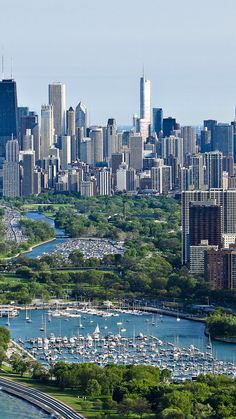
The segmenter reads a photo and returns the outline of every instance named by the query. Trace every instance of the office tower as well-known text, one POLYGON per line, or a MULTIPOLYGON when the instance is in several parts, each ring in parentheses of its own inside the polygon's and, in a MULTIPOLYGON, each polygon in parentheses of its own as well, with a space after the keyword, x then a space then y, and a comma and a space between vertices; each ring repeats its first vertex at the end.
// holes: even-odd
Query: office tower
POLYGON ((233 157, 234 155, 234 149, 233 144, 234 146, 233 128, 231 125, 227 124, 218 124, 214 126, 212 149, 214 151, 218 150, 218 151, 222 152, 223 156, 229 157, 229 156, 233 157))
POLYGON ((33 140, 35 155, 35 161, 38 162, 39 162, 40 158, 40 151, 41 153, 40 146, 40 131, 39 124, 37 124, 31 129, 34 141, 33 140))
POLYGON ((17 122, 17 93, 16 82, 12 79, 5 79, 0 82, 0 164, 4 162, 5 157, 6 147, 6 143, 13 138, 17 138, 18 131, 17 122))
POLYGON ((196 128, 191 126, 183 126, 181 132, 182 130, 183 144, 183 151, 184 159, 186 162, 186 155, 196 154, 196 128))
POLYGON ((34 194, 37 195, 41 193, 41 176, 42 172, 41 169, 35 168, 34 171, 33 178, 33 182, 34 194))
POLYGON ((111 194, 111 170, 106 168, 102 168, 104 169, 100 169, 96 174, 97 183, 98 195, 103 196, 110 196, 111 194))
POLYGON ((138 133, 140 131, 140 127, 139 123, 140 119, 138 115, 136 114, 134 114, 133 117, 133 129, 135 133, 138 133))
POLYGON ((129 140, 130 160, 130 167, 137 170, 142 170, 143 166, 143 154, 144 142, 142 137, 137 135, 133 136, 130 136, 129 140))
POLYGON ((83 138, 83 139, 80 144, 80 159, 81 161, 90 165, 92 164, 92 142, 91 138, 83 138))
POLYGON ((88 112, 86 106, 82 103, 84 102, 80 101, 76 108, 76 117, 75 115, 76 123, 76 134, 77 136, 78 129, 82 128, 83 130, 83 136, 86 137, 87 135, 88 117, 88 112))
POLYGON ((228 156, 230 157, 223 157, 223 171, 227 172, 230 177, 231 175, 231 178, 234 174, 234 160, 232 156, 228 156))
POLYGON ((123 162, 120 166, 116 173, 116 190, 119 191, 123 192, 126 191, 127 185, 127 172, 128 168, 127 164, 123 162))
POLYGON ((151 121, 151 84, 150 80, 147 80, 144 75, 140 78, 140 119, 146 120, 150 125, 151 121))
POLYGON ((167 117, 169 118, 163 118, 163 137, 169 137, 176 129, 176 119, 171 117, 167 117))
POLYGON ((153 128, 159 139, 160 134, 163 130, 163 109, 161 108, 153 108, 153 128))
MULTIPOLYGON (((20 134, 19 141, 21 145, 23 142, 23 138, 26 133, 26 130, 29 129, 33 130, 35 126, 39 124, 38 116, 36 112, 31 112, 31 111, 26 114, 28 115, 21 115, 19 119, 19 130, 20 134)), ((20 109, 19 107, 18 110, 20 109)))
POLYGON ((34 138, 32 134, 30 129, 27 129, 25 135, 23 137, 22 150, 26 151, 29 150, 33 151, 34 149, 34 138))
POLYGON ((53 84, 49 84, 49 104, 52 105, 53 109, 53 120, 54 134, 58 136, 58 137, 64 135, 66 132, 66 116, 65 93, 65 85, 61 83, 51 83, 53 84))
MULTIPOLYGON (((206 127, 209 132, 210 132, 211 136, 211 145, 213 141, 214 132, 214 128, 217 124, 217 121, 215 120, 204 120, 203 122, 204 126, 204 130, 206 127)), ((208 151, 212 151, 212 147, 211 149, 208 151)))
POLYGON ((206 189, 204 175, 205 171, 204 162, 204 155, 199 153, 191 156, 190 157, 192 172, 192 181, 193 189, 196 190, 202 190, 206 189))
POLYGON ((189 232, 189 212, 190 202, 214 200, 216 204, 222 206, 223 233, 236 233, 236 190, 211 189, 207 191, 183 191, 181 199, 182 213, 182 263, 188 263, 190 255, 189 232))
POLYGON ((53 109, 52 105, 42 105, 41 110, 41 146, 40 155, 41 159, 45 158, 47 157, 49 153, 49 149, 51 148, 54 143, 54 134, 53 113, 53 109))
POLYGON ((71 137, 76 135, 75 117, 75 112, 73 108, 74 107, 70 107, 68 111, 67 109, 66 116, 66 133, 71 137))
POLYGON ((10 197, 20 197, 20 180, 19 157, 19 145, 18 140, 11 140, 6 143, 6 159, 3 165, 3 196, 10 197))
POLYGON ((27 107, 17 107, 17 122, 18 132, 17 137, 20 144, 22 143, 22 139, 24 134, 25 134, 25 130, 23 134, 21 130, 21 120, 29 115, 29 108, 27 107))
POLYGON ((217 151, 215 152, 205 153, 204 156, 205 160, 206 172, 206 177, 205 182, 208 188, 208 189, 217 188, 222 188, 223 168, 222 162, 223 158, 222 153, 217 151))
POLYGON ((207 200, 209 201, 190 202, 189 209, 189 242, 190 246, 198 246, 203 240, 207 240, 209 245, 217 245, 220 249, 222 242, 222 235, 223 231, 222 226, 222 207, 216 204, 214 200, 213 201, 207 200))
POLYGON ((20 156, 22 164, 23 173, 22 174, 22 190, 21 192, 22 196, 28 196, 34 194, 34 175, 35 159, 35 155, 34 151, 21 151, 20 156))
POLYGON ((126 172, 126 192, 132 192, 136 191, 137 187, 137 178, 135 169, 129 168, 126 172))
POLYGON ((112 153, 111 159, 111 163, 112 173, 115 174, 121 164, 124 160, 124 156, 123 153, 114 153, 113 155, 112 153))
POLYGON ((201 153, 210 152, 212 147, 211 142, 211 131, 208 130, 206 126, 202 132, 201 130, 201 134, 200 151, 203 152, 201 153))
POLYGON ((106 134, 106 139, 105 143, 104 156, 108 158, 108 161, 112 160, 111 159, 112 154, 117 153, 119 148, 118 145, 118 139, 116 131, 116 120, 112 118, 108 119, 106 134))
POLYGON ((92 165, 94 165, 94 166, 98 163, 102 162, 103 160, 103 129, 99 127, 91 127, 90 130, 89 135, 91 139, 92 161, 92 165))
POLYGON ((68 166, 71 162, 71 137, 67 135, 68 136, 62 136, 61 143, 60 157, 61 163, 61 169, 63 170, 67 170, 68 166))
POLYGON ((172 156, 178 159, 179 162, 182 166, 183 162, 183 138, 171 135, 171 136, 163 138, 161 141, 162 147, 161 153, 162 157, 163 158, 167 161, 170 156, 172 156))

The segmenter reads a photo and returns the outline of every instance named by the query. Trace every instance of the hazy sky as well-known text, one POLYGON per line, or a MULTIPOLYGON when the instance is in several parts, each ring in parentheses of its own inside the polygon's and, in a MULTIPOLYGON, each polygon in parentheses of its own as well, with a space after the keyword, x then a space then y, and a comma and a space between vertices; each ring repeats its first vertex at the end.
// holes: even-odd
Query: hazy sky
POLYGON ((41 104, 48 102, 47 85, 54 80, 66 83, 67 99, 67 107, 74 106, 82 99, 89 108, 91 123, 105 123, 108 117, 116 117, 118 124, 130 124, 133 112, 139 112, 139 79, 144 63, 146 75, 152 81, 152 106, 163 107, 165 116, 175 116, 181 124, 199 124, 205 118, 214 118, 221 122, 232 120, 236 101, 236 0, 230 0, 90 0, 0 0, 0 47, 4 49, 5 61, 5 76, 10 75, 10 57, 13 56, 14 74, 18 87, 18 105, 28 105, 33 110, 39 111, 41 104))

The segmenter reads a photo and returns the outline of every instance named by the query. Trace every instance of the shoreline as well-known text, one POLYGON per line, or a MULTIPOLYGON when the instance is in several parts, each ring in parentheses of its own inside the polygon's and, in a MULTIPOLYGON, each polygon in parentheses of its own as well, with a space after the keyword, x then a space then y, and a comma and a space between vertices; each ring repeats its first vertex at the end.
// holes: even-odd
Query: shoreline
POLYGON ((48 395, 38 390, 33 387, 29 387, 25 385, 18 383, 14 380, 0 376, 0 382, 1 390, 16 397, 20 398, 33 405, 37 407, 50 415, 58 415, 58 417, 65 419, 86 419, 73 409, 63 402, 48 395))
POLYGON ((21 255, 26 255, 24 254, 32 252, 33 249, 40 246, 51 242, 57 239, 57 237, 54 237, 54 238, 44 241, 34 245, 30 246, 29 249, 23 251, 18 253, 17 254, 13 256, 7 257, 2 258, 1 260, 5 261, 9 260, 14 259, 21 255))

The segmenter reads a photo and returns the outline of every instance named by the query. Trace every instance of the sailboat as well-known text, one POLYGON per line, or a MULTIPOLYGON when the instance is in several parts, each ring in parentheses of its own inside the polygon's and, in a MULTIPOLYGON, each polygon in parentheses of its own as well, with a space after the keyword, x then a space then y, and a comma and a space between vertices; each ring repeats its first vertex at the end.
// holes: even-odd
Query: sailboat
POLYGON ((177 314, 176 321, 179 322, 180 321, 179 312, 177 312, 177 314))
POLYGON ((97 325, 93 334, 93 335, 95 338, 99 338, 100 334, 100 329, 98 323, 97 325))
POLYGON ((25 312, 25 320, 28 321, 29 320, 28 309, 27 311, 27 307, 26 305, 25 312))
POLYGON ((9 328, 10 324, 10 313, 8 309, 8 319, 6 323, 6 324, 9 328))
POLYGON ((84 329, 84 327, 80 319, 79 327, 82 329, 84 329))
POLYGON ((31 311, 30 310, 28 316, 26 316, 26 319, 27 323, 32 323, 31 315, 31 311))
POLYGON ((44 331, 44 317, 42 314, 42 324, 40 328, 40 331, 44 331))
POLYGON ((207 349, 213 350, 212 349, 212 344, 210 334, 209 332, 209 341, 207 345, 207 349))

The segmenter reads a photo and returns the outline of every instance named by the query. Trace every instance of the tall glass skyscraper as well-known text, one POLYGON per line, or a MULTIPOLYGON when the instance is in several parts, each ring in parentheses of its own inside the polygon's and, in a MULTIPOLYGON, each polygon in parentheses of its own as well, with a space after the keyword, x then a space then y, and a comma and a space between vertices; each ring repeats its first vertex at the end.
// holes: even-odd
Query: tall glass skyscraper
POLYGON ((66 129, 66 115, 65 94, 65 85, 61 83, 57 82, 59 83, 55 83, 49 84, 49 104, 53 106, 53 113, 54 133, 55 135, 60 136, 65 135, 66 129))
POLYGON ((83 136, 86 137, 86 133, 88 121, 87 122, 88 116, 88 114, 86 106, 84 105, 82 101, 80 101, 76 108, 76 114, 75 119, 76 117, 76 136, 78 133, 78 129, 83 128, 83 136))
POLYGON ((12 137, 17 138, 18 131, 17 122, 17 95, 16 82, 12 79, 5 79, 0 82, 0 163, 5 159, 5 152, 6 144, 12 137))
POLYGON ((151 84, 150 80, 147 80, 144 75, 140 78, 140 119, 143 119, 150 123, 151 121, 151 84))

